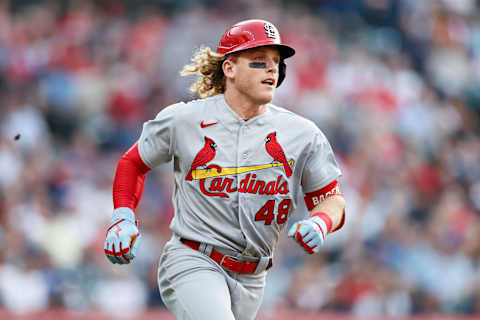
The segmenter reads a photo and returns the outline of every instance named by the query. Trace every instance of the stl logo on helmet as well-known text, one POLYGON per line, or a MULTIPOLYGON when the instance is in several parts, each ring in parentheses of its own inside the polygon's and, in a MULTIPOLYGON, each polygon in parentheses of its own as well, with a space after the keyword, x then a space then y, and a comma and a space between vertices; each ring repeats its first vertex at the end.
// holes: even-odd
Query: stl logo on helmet
POLYGON ((278 38, 278 34, 276 29, 273 25, 269 23, 265 23, 264 26, 264 28, 266 32, 267 37, 270 38, 276 39, 278 38))

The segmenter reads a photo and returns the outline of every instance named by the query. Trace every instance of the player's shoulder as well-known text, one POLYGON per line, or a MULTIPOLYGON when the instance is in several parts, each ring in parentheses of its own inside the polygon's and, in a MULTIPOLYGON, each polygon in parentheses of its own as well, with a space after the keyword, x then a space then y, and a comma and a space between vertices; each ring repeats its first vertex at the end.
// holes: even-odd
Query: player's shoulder
POLYGON ((295 127, 299 130, 303 130, 307 131, 318 132, 319 130, 316 124, 312 121, 294 112, 283 107, 278 106, 274 104, 270 103, 269 108, 271 115, 274 120, 279 121, 291 127, 295 127))
POLYGON ((157 115, 157 117, 174 116, 178 120, 187 120, 196 114, 204 114, 207 108, 211 105, 215 103, 218 97, 214 96, 209 98, 196 99, 188 101, 180 101, 176 103, 167 106, 160 111, 157 115))
POLYGON ((205 98, 195 99, 184 103, 184 107, 183 108, 185 112, 183 113, 191 115, 193 113, 204 114, 208 109, 212 109, 214 105, 216 105, 217 104, 219 100, 223 99, 223 95, 217 95, 205 98))
POLYGON ((204 114, 208 108, 212 109, 212 105, 215 105, 217 101, 220 97, 218 96, 213 96, 211 97, 191 100, 189 101, 182 101, 168 107, 170 107, 176 114, 177 112, 177 117, 190 117, 196 114, 204 114))

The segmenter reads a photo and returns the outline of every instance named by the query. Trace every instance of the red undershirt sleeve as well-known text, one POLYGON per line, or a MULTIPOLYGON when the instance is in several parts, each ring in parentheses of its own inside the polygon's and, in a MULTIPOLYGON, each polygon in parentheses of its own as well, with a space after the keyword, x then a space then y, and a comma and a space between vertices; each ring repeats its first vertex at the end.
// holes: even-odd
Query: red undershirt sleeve
POLYGON ((118 163, 113 184, 113 197, 114 209, 121 207, 127 207, 135 211, 136 208, 141 198, 143 190, 146 175, 151 169, 144 163, 139 154, 138 147, 138 142, 136 142, 121 158, 118 163))

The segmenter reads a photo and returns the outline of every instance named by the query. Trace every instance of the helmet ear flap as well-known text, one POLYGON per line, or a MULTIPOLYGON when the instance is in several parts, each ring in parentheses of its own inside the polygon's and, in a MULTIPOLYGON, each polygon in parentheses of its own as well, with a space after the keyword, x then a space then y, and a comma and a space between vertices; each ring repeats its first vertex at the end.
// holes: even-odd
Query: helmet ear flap
POLYGON ((286 74, 286 65, 283 58, 280 62, 279 65, 279 75, 276 88, 277 87, 279 87, 285 78, 286 74))

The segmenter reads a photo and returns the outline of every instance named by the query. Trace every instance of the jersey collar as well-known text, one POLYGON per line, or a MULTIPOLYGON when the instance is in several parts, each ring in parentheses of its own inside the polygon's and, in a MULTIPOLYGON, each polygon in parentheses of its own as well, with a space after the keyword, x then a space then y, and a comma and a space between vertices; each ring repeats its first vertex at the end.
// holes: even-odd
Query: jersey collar
POLYGON ((223 94, 216 95, 216 102, 217 118, 228 128, 235 128, 239 126, 246 125, 258 125, 260 126, 266 123, 267 116, 271 112, 270 108, 270 104, 267 104, 265 112, 250 119, 246 121, 241 118, 227 103, 223 94))

